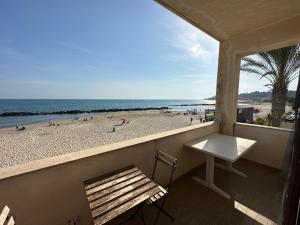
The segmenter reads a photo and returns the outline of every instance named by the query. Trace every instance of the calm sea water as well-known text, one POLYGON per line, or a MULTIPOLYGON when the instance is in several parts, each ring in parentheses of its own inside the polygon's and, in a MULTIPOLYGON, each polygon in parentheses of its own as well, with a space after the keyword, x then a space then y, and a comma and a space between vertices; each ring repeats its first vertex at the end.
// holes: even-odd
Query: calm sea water
MULTIPOLYGON (((49 112, 73 110, 83 110, 106 109, 113 109, 118 108, 125 109, 136 108, 159 107, 168 107, 175 111, 185 111, 188 109, 204 110, 206 108, 211 108, 214 106, 188 106, 192 104, 203 104, 205 103, 212 104, 214 101, 204 100, 125 100, 87 99, 82 100, 82 99, 75 100, 75 99, 36 99, 0 99, 0 114, 6 112, 49 112)), ((26 116, 18 116, 0 117, 0 127, 6 127, 15 126, 16 123, 23 125, 51 120, 55 120, 72 118, 75 116, 66 114, 64 115, 48 115, 26 116)))

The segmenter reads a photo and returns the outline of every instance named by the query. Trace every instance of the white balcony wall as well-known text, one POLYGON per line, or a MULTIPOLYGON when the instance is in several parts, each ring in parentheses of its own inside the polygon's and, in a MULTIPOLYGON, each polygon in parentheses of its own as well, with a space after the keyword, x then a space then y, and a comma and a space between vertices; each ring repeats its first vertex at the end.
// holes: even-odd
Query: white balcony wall
MULTIPOLYGON (((82 151, 21 165, 0 169, 0 206, 7 205, 11 208, 16 218, 17 224, 28 225, 67 225, 70 218, 74 220, 79 216, 81 224, 87 225, 92 224, 91 215, 88 206, 82 181, 134 164, 149 176, 151 174, 154 163, 154 155, 157 150, 162 150, 178 159, 178 167, 175 173, 175 179, 181 176, 203 163, 204 159, 203 154, 187 149, 183 148, 183 144, 187 142, 207 135, 213 133, 218 132, 218 128, 217 124, 211 122, 204 125, 198 125, 148 136, 92 149, 82 151)), ((159 168, 161 170, 159 179, 165 184, 168 178, 167 168, 159 168)))
POLYGON ((288 141, 292 138, 293 132, 292 130, 263 126, 247 124, 239 123, 235 123, 235 136, 256 140, 257 142, 253 149, 246 153, 244 156, 246 159, 278 169, 286 169, 283 167, 287 164, 288 156, 288 141))

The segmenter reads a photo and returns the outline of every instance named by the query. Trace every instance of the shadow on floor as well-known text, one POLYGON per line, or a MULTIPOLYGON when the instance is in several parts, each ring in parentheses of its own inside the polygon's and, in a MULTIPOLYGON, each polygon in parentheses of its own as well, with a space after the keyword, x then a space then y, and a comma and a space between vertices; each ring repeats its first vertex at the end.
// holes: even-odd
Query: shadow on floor
MULTIPOLYGON (((168 197, 165 208, 177 219, 172 223, 169 218, 162 214, 157 224, 164 225, 228 225, 276 224, 279 219, 282 200, 283 184, 283 180, 280 171, 243 159, 234 164, 234 167, 247 174, 248 178, 243 178, 219 169, 215 169, 215 184, 232 196, 230 201, 192 180, 192 176, 204 176, 205 170, 205 164, 199 167, 179 179, 173 184, 172 189, 168 197)), ((147 224, 152 224, 157 211, 154 207, 145 205, 144 212, 147 224)), ((142 224, 141 220, 133 219, 125 224, 142 224)), ((129 215, 125 215, 110 224, 116 224, 129 215)))

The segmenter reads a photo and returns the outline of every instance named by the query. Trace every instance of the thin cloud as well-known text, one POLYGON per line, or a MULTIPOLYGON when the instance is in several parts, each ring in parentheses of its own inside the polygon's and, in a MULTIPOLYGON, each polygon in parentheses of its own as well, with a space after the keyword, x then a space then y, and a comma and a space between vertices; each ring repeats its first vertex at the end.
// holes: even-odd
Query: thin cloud
POLYGON ((93 65, 91 64, 87 64, 83 65, 82 63, 82 67, 85 67, 91 69, 96 69, 100 66, 107 65, 111 65, 120 64, 113 59, 110 58, 113 56, 109 55, 100 55, 99 52, 97 52, 88 48, 84 47, 74 43, 68 42, 60 42, 59 44, 64 47, 73 51, 75 51, 79 53, 83 53, 89 55, 98 59, 99 61, 93 65))
POLYGON ((77 44, 69 42, 60 42, 59 44, 62 46, 72 50, 76 50, 75 51, 91 55, 95 55, 95 52, 85 47, 83 47, 77 44))
MULTIPOLYGON (((172 26, 167 28, 171 31, 170 34, 171 34, 167 41, 170 45, 178 49, 182 50, 186 57, 197 59, 211 60, 215 56, 218 54, 218 42, 206 34, 185 21, 179 18, 172 22, 172 26)), ((174 55, 172 59, 177 58, 174 55)), ((180 56, 176 56, 178 57, 180 58, 180 56)))
POLYGON ((18 51, 12 48, 1 46, 0 47, 0 54, 8 56, 17 57, 22 57, 26 56, 26 54, 18 51))
POLYGON ((214 75, 206 73, 202 73, 200 74, 186 74, 174 76, 170 76, 170 78, 177 80, 191 80, 195 81, 193 80, 206 79, 215 79, 216 77, 216 75, 214 75))

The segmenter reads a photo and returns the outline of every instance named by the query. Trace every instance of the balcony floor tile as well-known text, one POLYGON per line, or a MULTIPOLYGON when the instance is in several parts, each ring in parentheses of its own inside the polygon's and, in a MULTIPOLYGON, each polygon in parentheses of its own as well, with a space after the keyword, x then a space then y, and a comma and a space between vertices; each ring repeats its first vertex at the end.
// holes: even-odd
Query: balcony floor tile
MULTIPOLYGON (((192 180, 192 176, 204 176, 205 170, 205 164, 199 167, 174 182, 166 203, 166 210, 176 218, 175 222, 170 222, 169 218, 162 214, 158 224, 163 225, 233 225, 271 224, 277 223, 280 215, 283 187, 283 177, 280 171, 243 159, 234 164, 234 167, 247 174, 248 178, 246 179, 216 168, 215 171, 215 184, 231 195, 231 200, 228 200, 192 180)), ((154 207, 147 206, 144 208, 147 224, 153 224, 153 219, 156 213, 154 207)), ((129 222, 126 224, 142 224, 138 219, 129 222)), ((125 215, 118 219, 120 220, 124 219, 125 215)), ((117 224, 117 221, 111 224, 117 224)))

